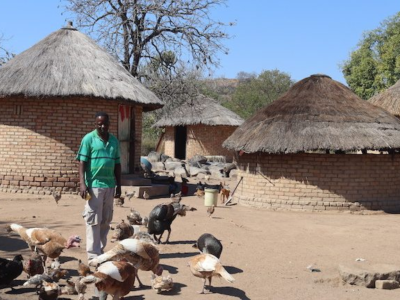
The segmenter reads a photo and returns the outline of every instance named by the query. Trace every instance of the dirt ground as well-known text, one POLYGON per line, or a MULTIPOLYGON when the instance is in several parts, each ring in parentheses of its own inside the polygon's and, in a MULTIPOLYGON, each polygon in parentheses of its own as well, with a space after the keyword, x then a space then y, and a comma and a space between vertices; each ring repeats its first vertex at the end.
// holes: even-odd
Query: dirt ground
MULTIPOLYGON (((165 270, 171 274, 175 283, 173 291, 157 294, 150 286, 150 272, 139 272, 142 282, 147 286, 143 289, 134 288, 125 299, 251 299, 283 299, 287 300, 304 299, 364 299, 383 299, 388 300, 400 298, 400 290, 381 290, 341 284, 338 274, 338 264, 353 264, 358 257, 366 260, 362 263, 400 265, 400 236, 399 215, 379 213, 363 215, 333 212, 325 213, 297 212, 279 212, 244 206, 234 200, 230 206, 218 206, 212 216, 208 218, 203 199, 193 196, 182 198, 183 203, 196 207, 198 211, 188 212, 187 217, 178 217, 172 225, 170 244, 160 244, 161 263, 165 270), (197 294, 202 285, 202 280, 193 276, 187 266, 188 259, 199 253, 191 246, 200 235, 206 233, 211 233, 221 240, 224 247, 221 258, 221 262, 236 280, 233 284, 217 278, 213 279, 212 294, 202 295, 197 294), (306 267, 311 264, 321 272, 310 272, 306 267)), ((63 268, 68 269, 71 277, 76 277, 77 258, 86 261, 84 225, 81 213, 85 202, 76 195, 64 195, 57 206, 52 196, 0 193, 0 246, 0 257, 11 258, 18 253, 26 257, 31 254, 25 243, 15 234, 8 235, 3 228, 9 223, 18 223, 28 227, 47 227, 55 229, 64 235, 79 234, 83 239, 82 247, 65 250, 61 258, 63 268)), ((125 202, 124 207, 115 207, 113 225, 125 218, 132 206, 143 215, 147 215, 156 204, 170 201, 168 197, 145 200, 140 198, 125 202)), ((15 281, 16 286, 14 292, 9 288, 0 289, 0 299, 38 299, 34 288, 21 286, 26 279, 26 274, 22 273, 15 281)), ((85 299, 91 299, 94 290, 89 289, 85 299)), ((60 299, 77 299, 77 296, 64 296, 60 299)), ((109 243, 106 250, 111 248, 115 244, 109 243)), ((230 187, 236 185, 232 180, 230 187)), ((123 191, 130 187, 123 187, 123 191)))

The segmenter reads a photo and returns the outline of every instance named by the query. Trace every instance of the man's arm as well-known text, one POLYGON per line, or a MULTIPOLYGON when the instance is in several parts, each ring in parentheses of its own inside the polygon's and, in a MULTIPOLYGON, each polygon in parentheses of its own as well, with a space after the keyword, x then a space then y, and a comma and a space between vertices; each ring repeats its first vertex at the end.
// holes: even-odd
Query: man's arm
POLYGON ((121 196, 121 164, 119 163, 115 165, 114 172, 116 183, 116 187, 115 196, 113 197, 118 198, 121 196))
POLYGON ((85 199, 87 187, 85 181, 85 172, 86 162, 84 161, 79 161, 79 169, 80 187, 80 196, 84 199, 85 199))

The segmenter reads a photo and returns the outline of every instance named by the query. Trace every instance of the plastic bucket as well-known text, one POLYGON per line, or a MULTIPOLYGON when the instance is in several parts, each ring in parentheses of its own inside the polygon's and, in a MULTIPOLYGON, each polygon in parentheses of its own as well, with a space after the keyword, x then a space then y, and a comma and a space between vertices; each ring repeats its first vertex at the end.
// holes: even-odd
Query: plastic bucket
POLYGON ((209 189, 205 188, 204 190, 205 192, 204 205, 207 206, 215 206, 217 205, 218 195, 218 190, 216 189, 209 189))

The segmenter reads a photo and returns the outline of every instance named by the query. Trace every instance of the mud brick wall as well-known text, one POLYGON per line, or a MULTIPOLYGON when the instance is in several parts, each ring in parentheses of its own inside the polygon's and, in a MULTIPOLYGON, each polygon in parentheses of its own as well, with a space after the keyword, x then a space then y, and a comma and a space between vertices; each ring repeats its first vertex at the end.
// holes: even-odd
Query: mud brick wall
MULTIPOLYGON (((35 193, 44 193, 53 190, 61 190, 65 192, 76 192, 79 187, 78 164, 75 159, 82 138, 85 134, 94 129, 94 117, 96 112, 101 111, 107 112, 111 119, 110 132, 117 136, 118 128, 118 102, 95 99, 79 98, 57 98, 29 99, 15 97, 11 99, 0 99, 1 108, 0 113, 0 168, 0 191, 7 191, 35 193)), ((135 160, 139 166, 140 160, 142 111, 140 107, 135 109, 137 130, 136 156, 135 160)))
POLYGON ((348 154, 344 155, 314 154, 272 155, 259 153, 261 154, 245 154, 238 157, 238 180, 243 177, 234 196, 241 204, 262 207, 277 210, 340 211, 383 210, 389 212, 400 211, 400 154, 372 154, 364 155, 348 154))
MULTIPOLYGON (((222 147, 222 143, 232 134, 237 127, 233 126, 217 126, 196 125, 188 126, 187 127, 186 160, 197 154, 206 156, 211 155, 221 155, 226 156, 227 161, 231 162, 233 158, 233 152, 222 147)), ((166 127, 164 138, 165 154, 174 158, 175 150, 175 127, 166 127)))

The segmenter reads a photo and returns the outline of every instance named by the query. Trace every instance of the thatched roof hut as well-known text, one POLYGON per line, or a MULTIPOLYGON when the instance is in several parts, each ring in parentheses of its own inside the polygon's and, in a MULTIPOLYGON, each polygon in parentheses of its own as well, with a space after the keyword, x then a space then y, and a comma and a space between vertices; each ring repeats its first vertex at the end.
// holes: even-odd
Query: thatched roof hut
POLYGON ((54 190, 75 191, 79 182, 77 166, 75 158, 82 136, 88 132, 94 130, 94 114, 99 111, 104 111, 109 114, 111 121, 110 131, 119 138, 121 146, 121 162, 123 173, 133 173, 140 170, 142 112, 156 109, 163 106, 163 102, 124 69, 120 63, 88 37, 78 31, 70 25, 54 32, 27 50, 18 55, 0 68, 0 138, 2 142, 0 148, 0 181, 2 190, 22 189, 30 192, 34 190, 40 192, 54 190))
POLYGON ((223 141, 240 125, 243 123, 243 119, 232 111, 222 106, 216 101, 203 95, 197 97, 189 100, 173 110, 167 113, 158 121, 154 125, 154 127, 165 127, 165 132, 163 137, 164 145, 164 151, 167 155, 183 159, 189 158, 196 154, 203 155, 217 155, 226 156, 229 162, 232 158, 232 152, 228 151, 221 146, 223 141))
POLYGON ((113 57, 87 36, 70 25, 54 32, 4 65, 0 70, 0 97, 20 96, 41 98, 46 97, 69 97, 74 96, 91 97, 128 102, 134 104, 139 104, 143 106, 144 111, 152 110, 163 106, 163 102, 147 89, 135 78, 113 57))
POLYGON ((377 209, 400 210, 400 161, 396 152, 400 147, 400 121, 388 112, 359 98, 349 88, 325 75, 313 75, 296 83, 288 92, 244 122, 222 145, 227 148, 238 152, 237 160, 241 185, 236 195, 243 203, 260 205, 272 208, 315 210, 377 209), (388 150, 392 155, 375 155, 366 150, 388 150), (355 150, 361 150, 365 155, 357 155, 355 150), (333 153, 349 153, 345 155, 337 155, 333 153), (383 180, 379 173, 385 174, 383 180))
POLYGON ((367 101, 370 102, 370 103, 380 107, 388 111, 392 114, 398 117, 400 117, 400 80, 399 80, 392 86, 378 94, 372 97, 367 101))

